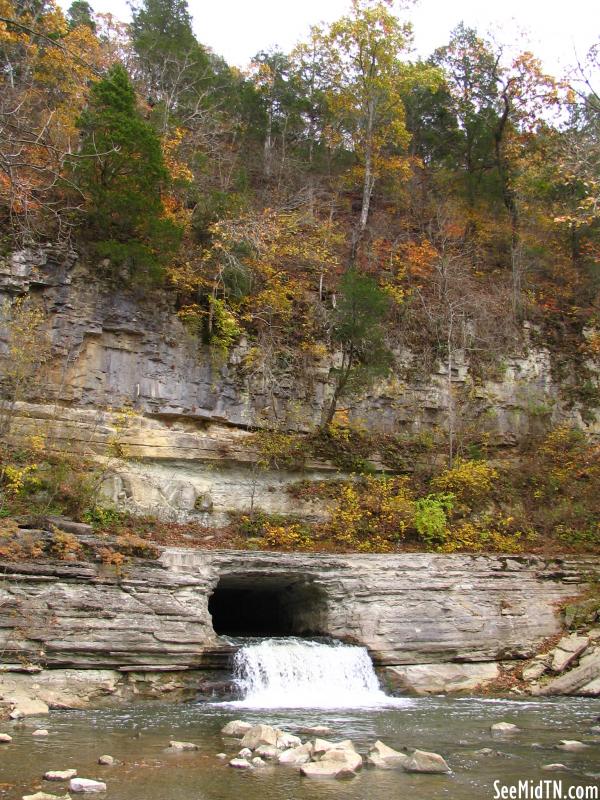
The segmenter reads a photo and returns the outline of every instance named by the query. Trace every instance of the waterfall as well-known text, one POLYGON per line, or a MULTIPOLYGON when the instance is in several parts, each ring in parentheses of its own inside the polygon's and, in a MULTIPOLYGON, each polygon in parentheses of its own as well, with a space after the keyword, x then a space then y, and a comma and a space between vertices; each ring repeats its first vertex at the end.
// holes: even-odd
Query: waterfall
POLYGON ((243 646, 237 651, 234 661, 234 677, 243 699, 236 702, 236 706, 259 708, 353 708, 403 704, 403 702, 389 697, 381 690, 366 648, 335 643, 325 643, 290 637, 278 639, 266 639, 243 646))

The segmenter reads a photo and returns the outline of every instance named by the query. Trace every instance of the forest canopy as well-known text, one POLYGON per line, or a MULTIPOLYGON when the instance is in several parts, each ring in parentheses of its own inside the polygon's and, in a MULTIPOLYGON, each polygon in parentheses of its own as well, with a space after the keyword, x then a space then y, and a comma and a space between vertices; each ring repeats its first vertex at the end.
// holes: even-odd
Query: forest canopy
POLYGON ((424 59, 411 56, 412 28, 408 11, 399 17, 387 0, 351 0, 347 14, 331 24, 312 27, 308 36, 289 52, 259 51, 245 72, 231 66, 196 38, 186 0, 140 0, 128 25, 94 10, 87 0, 75 0, 65 15, 53 0, 0 0, 0 219, 4 249, 40 242, 68 243, 94 263, 99 279, 145 283, 172 294, 182 323, 218 352, 226 352, 244 332, 255 345, 246 370, 263 373, 275 385, 279 363, 288 369, 321 356, 324 343, 345 351, 339 395, 361 375, 384 375, 393 351, 427 343, 433 356, 459 346, 484 364, 518 339, 525 318, 542 329, 547 340, 567 341, 582 365, 599 351, 598 341, 583 334, 598 321, 600 222, 600 100, 596 83, 600 46, 593 47, 570 76, 547 75, 534 53, 509 50, 460 21, 446 44, 424 59), (376 308, 378 318, 351 347, 339 331, 359 330, 365 321, 340 318, 345 309, 376 308))

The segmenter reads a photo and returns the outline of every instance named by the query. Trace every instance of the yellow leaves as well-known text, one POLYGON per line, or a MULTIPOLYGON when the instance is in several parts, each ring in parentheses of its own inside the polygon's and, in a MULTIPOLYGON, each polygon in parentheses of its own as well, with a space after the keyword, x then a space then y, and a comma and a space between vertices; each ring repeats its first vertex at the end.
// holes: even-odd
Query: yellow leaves
POLYGON ((4 489, 9 496, 14 497, 21 494, 31 487, 33 475, 37 469, 37 464, 28 464, 20 467, 12 465, 8 465, 4 466, 2 473, 4 489))
POLYGON ((458 459, 452 468, 446 470, 432 480, 430 485, 437 491, 453 493, 459 500, 470 505, 483 502, 490 493, 496 480, 499 476, 497 470, 490 465, 483 461, 464 460, 458 459))

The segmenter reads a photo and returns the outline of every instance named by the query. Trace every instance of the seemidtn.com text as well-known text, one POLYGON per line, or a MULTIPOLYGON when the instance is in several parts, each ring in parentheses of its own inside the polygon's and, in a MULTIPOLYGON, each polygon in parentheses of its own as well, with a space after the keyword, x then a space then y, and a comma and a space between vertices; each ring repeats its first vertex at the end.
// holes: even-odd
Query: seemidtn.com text
POLYGON ((509 784, 504 783, 499 780, 494 781, 494 800, 600 800, 600 790, 598 785, 566 785, 561 779, 544 779, 539 781, 527 780, 522 780, 509 784))

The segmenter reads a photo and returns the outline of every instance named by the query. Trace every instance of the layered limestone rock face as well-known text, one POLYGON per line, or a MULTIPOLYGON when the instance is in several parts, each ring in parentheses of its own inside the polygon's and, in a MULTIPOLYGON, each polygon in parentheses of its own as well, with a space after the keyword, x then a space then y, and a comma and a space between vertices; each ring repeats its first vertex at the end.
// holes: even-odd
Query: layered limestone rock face
POLYGON ((135 560, 116 575, 113 567, 92 563, 42 562, 0 565, 0 651, 7 668, 20 669, 23 663, 55 668, 112 669, 131 671, 199 669, 224 665, 232 648, 217 635, 229 633, 300 635, 321 634, 366 646, 377 665, 419 665, 443 662, 492 662, 533 656, 539 643, 561 628, 554 606, 577 591, 590 574, 599 569, 598 559, 448 555, 420 554, 359 556, 211 551, 166 548, 158 561, 135 560))
MULTIPOLYGON (((262 427, 267 418, 290 430, 309 431, 319 424, 332 389, 329 374, 336 356, 306 365, 305 375, 281 375, 276 387, 263 385, 259 377, 251 380, 242 365, 251 345, 242 339, 224 364, 183 328, 168 293, 121 287, 117 289, 92 278, 75 254, 47 247, 22 251, 0 261, 0 303, 29 292, 41 301, 46 310, 54 355, 37 383, 37 396, 15 406, 14 436, 44 435, 48 446, 103 456, 117 440, 124 459, 112 458, 102 490, 108 501, 136 513, 151 513, 170 520, 193 521, 219 526, 228 522, 228 512, 259 507, 270 513, 315 515, 318 511, 290 498, 285 487, 300 479, 324 479, 336 473, 331 463, 309 462, 302 473, 256 469, 255 457, 244 444, 249 427, 262 427), (118 414, 108 412, 125 406, 134 413, 124 426, 118 414)), ((350 419, 371 430, 413 436, 428 429, 445 427, 450 403, 449 393, 470 386, 468 418, 497 445, 511 445, 541 425, 568 419, 586 427, 576 410, 566 407, 552 378, 549 352, 530 346, 527 352, 505 360, 501 378, 479 386, 469 384, 469 367, 459 352, 454 353, 451 381, 442 362, 430 375, 407 382, 395 374, 375 386, 349 408, 350 419)), ((398 363, 409 364, 415 360, 410 353, 398 352, 398 363)), ((0 318, 0 368, 6 334, 0 318)), ((588 424, 589 433, 600 435, 600 422, 588 424)), ((370 460, 378 467, 377 453, 370 460)))

